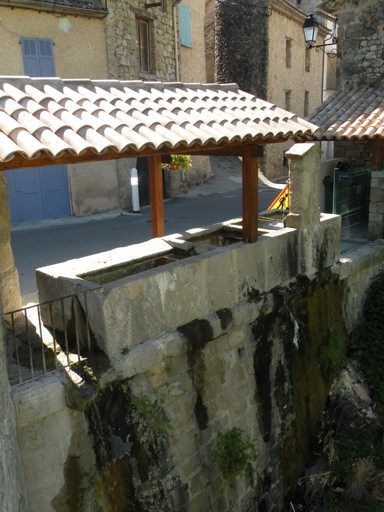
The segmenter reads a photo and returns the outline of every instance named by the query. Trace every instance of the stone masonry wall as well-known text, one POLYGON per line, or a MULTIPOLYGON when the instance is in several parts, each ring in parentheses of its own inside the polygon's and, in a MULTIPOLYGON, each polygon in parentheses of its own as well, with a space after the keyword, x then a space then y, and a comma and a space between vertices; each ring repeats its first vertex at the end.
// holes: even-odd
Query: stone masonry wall
POLYGON ((372 171, 371 178, 370 205, 369 213, 368 234, 369 239, 383 238, 384 232, 384 169, 379 171, 372 171))
MULTIPOLYGON (((21 464, 20 453, 16 437, 15 412, 14 406, 11 400, 11 396, 6 363, 5 333, 3 326, 3 320, 0 316, 0 510, 3 512, 29 512, 25 485, 23 471, 21 464)), ((2 313, 1 298, 0 300, 0 314, 2 313)))
POLYGON ((384 5, 382 1, 373 2, 366 0, 356 2, 348 2, 343 7, 343 11, 337 15, 339 27, 338 33, 339 39, 338 45, 337 82, 337 90, 347 90, 352 88, 365 87, 373 85, 378 86, 384 75, 384 5))
POLYGON ((372 164, 372 140, 363 140, 359 141, 353 140, 334 141, 334 158, 340 158, 344 162, 355 168, 360 167, 370 167, 372 164))
POLYGON ((108 72, 110 78, 174 81, 176 77, 175 47, 174 36, 172 6, 172 0, 163 0, 163 10, 159 7, 145 9, 146 0, 138 0, 124 1, 118 0, 108 0, 109 15, 105 19, 105 35, 107 52, 108 72), (150 51, 151 61, 149 74, 138 70, 138 52, 136 40, 136 18, 148 19, 150 23, 150 51))
POLYGON ((216 80, 220 83, 227 83, 236 82, 241 89, 257 96, 262 99, 267 99, 268 67, 268 15, 261 16, 259 11, 267 13, 266 2, 255 0, 249 2, 245 0, 239 0, 235 2, 217 2, 215 14, 216 26, 216 80), (253 5, 258 8, 252 9, 253 5))
POLYGON ((108 363, 100 356, 88 361, 88 369, 81 380, 73 371, 13 389, 17 406, 19 439, 31 502, 29 512, 90 512, 89 503, 100 512, 156 512, 170 510, 177 512, 240 512, 281 511, 293 492, 304 461, 311 433, 323 408, 332 376, 330 369, 316 357, 326 342, 329 329, 341 334, 346 326, 350 330, 370 278, 383 264, 384 246, 377 243, 361 249, 349 258, 308 278, 303 276, 263 294, 251 289, 246 301, 234 307, 222 309, 207 317, 202 317, 118 354, 108 363), (212 456, 219 432, 226 433, 234 427, 241 428, 256 445, 257 455, 255 473, 224 480, 219 464, 212 456), (159 411, 155 424, 140 405, 144 403, 157 405, 159 411), (139 409, 132 406, 135 400, 139 409))

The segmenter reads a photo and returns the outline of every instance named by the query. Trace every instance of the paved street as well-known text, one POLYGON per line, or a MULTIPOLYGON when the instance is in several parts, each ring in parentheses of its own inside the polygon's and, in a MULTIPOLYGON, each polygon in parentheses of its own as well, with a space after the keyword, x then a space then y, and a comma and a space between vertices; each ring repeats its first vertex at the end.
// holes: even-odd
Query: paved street
MULTIPOLYGON (((140 215, 119 215, 114 218, 101 215, 80 219, 72 217, 65 219, 20 225, 12 229, 11 240, 15 261, 19 274, 21 292, 24 305, 35 297, 31 295, 36 293, 35 269, 44 266, 105 251, 119 247, 142 242, 151 238, 151 225, 150 208, 145 208, 140 215)), ((191 194, 180 196, 164 203, 165 221, 165 235, 197 227, 204 227, 214 223, 242 216, 242 193, 241 184, 235 175, 237 171, 231 171, 232 181, 221 175, 219 188, 213 179, 211 185, 204 185, 191 189, 191 194), (215 190, 222 190, 225 179, 227 183, 227 192, 215 193, 215 190)), ((259 179, 259 211, 266 210, 279 191, 275 184, 274 189, 259 179)))

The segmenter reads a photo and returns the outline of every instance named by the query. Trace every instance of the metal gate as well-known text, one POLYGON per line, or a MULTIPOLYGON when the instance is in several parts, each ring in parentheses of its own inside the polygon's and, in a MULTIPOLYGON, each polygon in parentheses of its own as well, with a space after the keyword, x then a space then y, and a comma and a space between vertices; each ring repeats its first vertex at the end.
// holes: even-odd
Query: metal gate
POLYGON ((371 169, 367 168, 348 169, 339 167, 334 169, 333 207, 332 212, 341 215, 342 219, 342 230, 341 234, 342 242, 342 252, 367 241, 367 236, 369 212, 370 182, 371 184, 371 169))

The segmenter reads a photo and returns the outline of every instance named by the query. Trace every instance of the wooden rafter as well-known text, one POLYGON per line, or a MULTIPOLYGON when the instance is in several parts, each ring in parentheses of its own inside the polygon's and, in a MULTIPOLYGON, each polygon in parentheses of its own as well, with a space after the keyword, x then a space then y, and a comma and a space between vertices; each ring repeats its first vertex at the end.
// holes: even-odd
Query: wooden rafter
POLYGON ((272 139, 268 140, 253 141, 246 143, 234 142, 236 143, 209 144, 202 146, 197 144, 192 147, 164 148, 157 150, 147 148, 139 153, 128 149, 124 154, 109 150, 100 155, 90 151, 86 151, 80 156, 72 155, 67 153, 55 159, 45 154, 31 160, 19 155, 8 162, 0 163, 0 171, 23 168, 76 163, 95 162, 142 156, 149 156, 150 188, 152 227, 152 234, 154 238, 164 236, 164 223, 163 192, 161 159, 162 155, 178 154, 212 156, 243 156, 243 239, 247 242, 257 241, 258 189, 258 157, 263 155, 263 144, 283 142, 287 139, 272 139))

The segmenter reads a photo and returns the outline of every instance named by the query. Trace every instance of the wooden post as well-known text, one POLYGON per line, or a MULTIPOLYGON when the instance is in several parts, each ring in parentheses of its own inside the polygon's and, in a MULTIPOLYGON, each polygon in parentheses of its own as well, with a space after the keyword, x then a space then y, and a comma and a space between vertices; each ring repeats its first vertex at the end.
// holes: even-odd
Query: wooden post
POLYGON ((243 214, 243 242, 250 243, 256 241, 258 234, 258 158, 256 148, 246 148, 243 154, 242 161, 242 184, 243 214))
POLYGON ((155 238, 164 236, 164 219, 163 196, 162 168, 161 165, 161 155, 149 156, 149 166, 150 188, 151 213, 152 223, 152 236, 155 238))
POLYGON ((383 169, 384 165, 384 139, 380 138, 381 137, 376 137, 373 141, 373 145, 372 149, 373 151, 372 164, 374 168, 375 166, 375 170, 379 171, 383 169))

